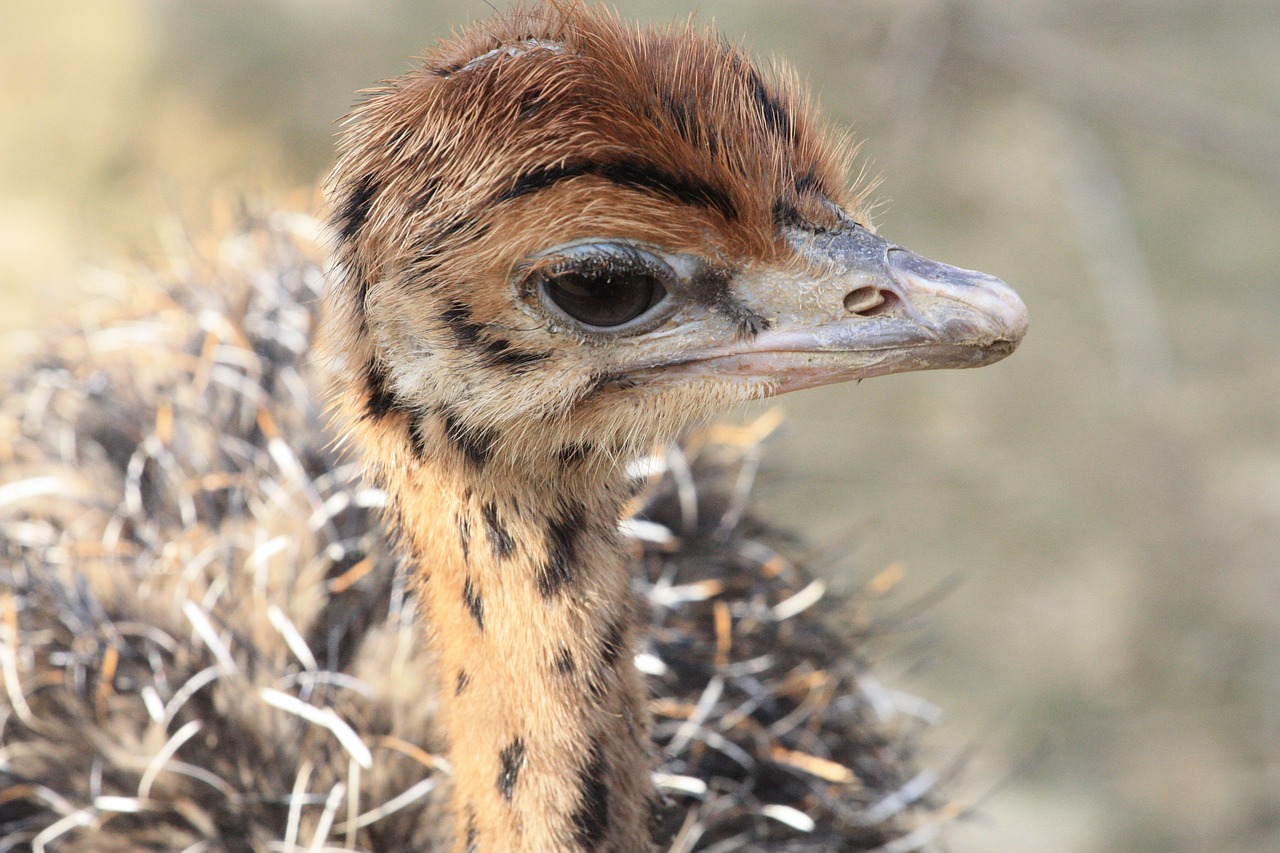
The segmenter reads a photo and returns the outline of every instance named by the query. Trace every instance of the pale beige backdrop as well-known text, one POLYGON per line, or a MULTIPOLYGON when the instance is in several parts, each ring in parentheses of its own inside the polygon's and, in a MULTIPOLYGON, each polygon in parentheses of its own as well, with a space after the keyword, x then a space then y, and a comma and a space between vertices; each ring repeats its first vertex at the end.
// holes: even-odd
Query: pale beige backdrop
MULTIPOLYGON (((950 850, 1052 853, 1280 850, 1280 3, 1274 1, 941 0, 618 2, 624 15, 662 20, 692 10, 760 53, 790 56, 838 120, 858 128, 871 169, 883 173, 881 231, 933 257, 999 274, 1020 289, 1033 312, 1031 337, 1009 362, 976 372, 894 377, 786 398, 790 421, 770 453, 760 492, 768 515, 819 543, 850 529, 856 534, 822 570, 851 589, 894 560, 908 569, 896 606, 941 587, 955 589, 883 643, 883 678, 940 703, 947 717, 929 742, 938 763, 974 749, 954 793, 985 797, 976 815, 950 835, 950 850)), ((157 249, 167 215, 201 210, 209 196, 279 194, 312 187, 330 161, 333 125, 356 89, 406 66, 409 56, 457 23, 487 14, 487 3, 326 0, 63 0, 57 3, 6 2, 0 10, 0 321, 5 361, 73 312, 94 266, 119 271, 157 249)))

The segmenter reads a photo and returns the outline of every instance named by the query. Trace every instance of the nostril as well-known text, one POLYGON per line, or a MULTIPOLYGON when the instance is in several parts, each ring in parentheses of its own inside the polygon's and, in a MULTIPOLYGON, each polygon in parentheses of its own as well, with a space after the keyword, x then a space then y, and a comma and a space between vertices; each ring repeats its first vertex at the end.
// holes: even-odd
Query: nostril
POLYGON ((844 297, 843 304, 847 312, 865 317, 877 316, 892 311, 901 299, 894 292, 872 286, 866 286, 851 291, 844 297))

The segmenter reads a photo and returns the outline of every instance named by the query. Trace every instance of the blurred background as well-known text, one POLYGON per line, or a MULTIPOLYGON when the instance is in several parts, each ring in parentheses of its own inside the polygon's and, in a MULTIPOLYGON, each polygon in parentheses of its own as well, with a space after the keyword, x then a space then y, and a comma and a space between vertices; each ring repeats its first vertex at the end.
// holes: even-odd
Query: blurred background
MULTIPOLYGON (((763 56, 784 55, 807 76, 832 119, 857 131, 871 172, 884 174, 876 220, 882 233, 928 256, 1003 276, 1030 304, 1032 333, 1013 359, 982 371, 898 376, 784 398, 789 420, 770 448, 759 493, 763 513, 814 542, 820 571, 851 591, 894 562, 907 570, 890 610, 928 603, 878 646, 882 679, 938 703, 946 718, 929 739, 930 761, 965 765, 951 792, 979 801, 973 816, 951 831, 945 849, 959 852, 1280 851, 1280 3, 1275 0, 865 0, 617 1, 626 17, 663 20, 692 11, 763 56)), ((396 72, 451 27, 490 13, 489 3, 391 0, 64 0, 58 3, 4 3, 0 17, 0 363, 73 314, 95 266, 120 270, 160 248, 158 222, 216 197, 296 194, 302 205, 330 163, 335 125, 357 89, 396 72)))

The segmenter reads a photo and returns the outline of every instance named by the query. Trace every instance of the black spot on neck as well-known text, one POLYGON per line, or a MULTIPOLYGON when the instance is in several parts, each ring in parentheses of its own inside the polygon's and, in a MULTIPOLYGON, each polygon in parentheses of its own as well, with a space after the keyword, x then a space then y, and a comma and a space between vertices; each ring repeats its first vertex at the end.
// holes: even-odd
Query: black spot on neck
POLYGON ((642 476, 632 476, 627 479, 623 486, 623 502, 631 500, 642 494, 649 486, 649 478, 642 476))
POLYGON ((420 462, 426 461, 427 455, 427 450, 425 440, 423 435, 419 418, 415 417, 410 420, 408 427, 408 432, 411 448, 416 459, 420 462))
POLYGON ((366 370, 365 379, 367 397, 365 405, 365 418, 370 419, 379 419, 401 408, 398 400, 389 385, 389 378, 384 367, 375 359, 370 362, 366 370))
POLYGON ((544 597, 549 598, 554 595, 566 584, 571 581, 575 561, 577 557, 577 537, 585 523, 585 510, 580 503, 572 503, 562 517, 550 522, 547 533, 547 559, 538 572, 537 583, 539 591, 544 597))
POLYGON ((572 816, 575 835, 580 845, 587 850, 594 850, 604 838, 609 825, 609 796, 607 780, 608 766, 602 745, 598 740, 593 740, 586 762, 579 776, 580 800, 572 816))
POLYGON ((459 511, 456 518, 459 539, 459 543, 463 558, 464 563, 469 563, 470 531, 470 523, 462 511, 459 511))
POLYGON ((354 283, 356 291, 355 307, 361 332, 367 331, 367 307, 368 295, 371 284, 364 264, 357 254, 348 247, 342 254, 342 263, 345 267, 346 280, 354 283))
POLYGON ((345 241, 349 241, 358 234, 368 217, 374 198, 381 187, 372 174, 366 174, 358 180, 341 205, 336 217, 338 222, 340 236, 345 241))
POLYGON ((626 618, 621 616, 609 624, 601 640, 600 652, 602 665, 607 669, 613 669, 616 665, 621 654, 625 647, 625 638, 627 623, 626 618))
POLYGON ((482 509, 482 513, 488 537, 495 559, 500 561, 509 557, 513 550, 514 545, 509 533, 503 526, 498 516, 497 505, 493 502, 486 502, 482 509))
POLYGON ((593 668, 587 681, 587 686, 592 696, 598 700, 604 697, 608 692, 609 686, 613 684, 618 662, 626 648, 626 632, 627 622, 621 617, 609 623, 600 640, 598 665, 593 668))
POLYGON ((478 835, 476 823, 476 816, 473 807, 468 807, 465 835, 465 853, 478 853, 478 835))
POLYGON ((497 781, 497 786, 501 796, 509 802, 513 797, 519 774, 524 761, 525 753, 525 747, 523 741, 520 737, 516 737, 510 744, 501 751, 500 756, 501 766, 497 781))
POLYGON ((484 603, 481 595, 474 585, 471 577, 467 576, 464 581, 463 592, 463 601, 480 631, 484 631, 484 603))
POLYGON ((561 646, 553 662, 554 669, 561 675, 566 676, 570 675, 576 670, 576 663, 571 650, 566 646, 561 646))

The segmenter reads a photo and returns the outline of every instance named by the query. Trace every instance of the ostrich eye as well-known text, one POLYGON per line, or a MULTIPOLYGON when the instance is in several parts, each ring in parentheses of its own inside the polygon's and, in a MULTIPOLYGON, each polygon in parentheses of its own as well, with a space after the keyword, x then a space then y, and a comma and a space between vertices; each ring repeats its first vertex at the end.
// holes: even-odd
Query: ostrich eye
POLYGON ((662 260, 646 252, 627 246, 583 246, 568 250, 557 263, 538 273, 540 288, 546 299, 563 313, 585 326, 597 329, 616 329, 647 314, 668 296, 668 286, 676 277, 674 271, 662 260))

